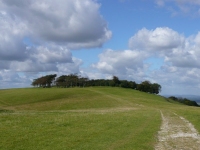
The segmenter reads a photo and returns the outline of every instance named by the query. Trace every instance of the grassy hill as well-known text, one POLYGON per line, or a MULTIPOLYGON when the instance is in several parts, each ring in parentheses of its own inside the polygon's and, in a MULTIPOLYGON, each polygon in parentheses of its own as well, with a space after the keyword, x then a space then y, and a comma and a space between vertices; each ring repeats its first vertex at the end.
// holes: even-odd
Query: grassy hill
POLYGON ((88 88, 38 88, 16 89, 0 90, 0 149, 3 150, 19 149, 30 150, 40 149, 47 150, 51 149, 60 150, 66 149, 87 150, 94 150, 138 149, 153 150, 156 142, 157 142, 157 133, 160 128, 161 122, 161 118, 160 111, 167 112, 174 112, 184 117, 194 124, 198 131, 200 131, 200 109, 195 107, 191 107, 179 104, 156 95, 145 93, 130 89, 105 87, 92 87, 88 88))

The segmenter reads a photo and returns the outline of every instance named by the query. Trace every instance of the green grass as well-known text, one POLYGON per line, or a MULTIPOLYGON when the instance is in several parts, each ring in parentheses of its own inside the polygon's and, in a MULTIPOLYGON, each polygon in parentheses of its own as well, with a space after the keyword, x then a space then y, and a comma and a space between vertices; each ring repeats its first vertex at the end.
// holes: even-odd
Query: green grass
POLYGON ((51 149, 60 150, 72 150, 103 150, 101 149, 110 150, 124 149, 137 150, 153 150, 156 142, 156 136, 161 124, 160 110, 174 112, 183 116, 194 124, 196 128, 200 131, 200 115, 200 109, 198 108, 186 106, 172 102, 169 102, 165 99, 163 97, 145 93, 130 89, 103 87, 92 87, 88 88, 54 88, 48 89, 38 88, 18 89, 0 90, 0 150, 31 150, 40 149, 47 150, 51 149))

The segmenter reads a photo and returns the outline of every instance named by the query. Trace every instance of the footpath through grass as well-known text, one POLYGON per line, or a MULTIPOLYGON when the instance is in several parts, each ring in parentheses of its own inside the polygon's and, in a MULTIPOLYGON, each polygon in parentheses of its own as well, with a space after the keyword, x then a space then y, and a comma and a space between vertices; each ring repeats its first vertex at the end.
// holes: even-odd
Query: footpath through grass
MULTIPOLYGON (((176 112, 177 114, 182 115, 192 122, 197 127, 200 121, 195 117, 190 119, 190 117, 200 112, 199 109, 194 109, 190 112, 190 108, 194 108, 167 101, 162 97, 129 89, 105 87, 93 87, 89 88, 67 88, 69 89, 58 88, 44 89, 40 88, 20 89, 0 90, 0 150, 30 150, 41 149, 46 150, 50 149, 61 150, 65 149, 88 150, 100 150, 104 149, 111 150, 121 149, 140 150, 153 150, 157 140, 157 133, 160 128, 161 122, 160 110, 176 112), (184 113, 186 109, 188 113, 184 113)), ((200 127, 196 129, 200 131, 200 127)))

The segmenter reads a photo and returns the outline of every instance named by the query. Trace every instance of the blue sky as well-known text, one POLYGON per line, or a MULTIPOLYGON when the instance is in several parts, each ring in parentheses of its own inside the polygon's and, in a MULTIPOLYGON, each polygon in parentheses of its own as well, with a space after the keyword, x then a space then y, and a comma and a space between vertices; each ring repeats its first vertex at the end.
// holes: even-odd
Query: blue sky
POLYGON ((33 79, 48 74, 55 73, 59 75, 74 73, 93 79, 103 78, 110 79, 114 74, 121 79, 125 79, 135 81, 139 83, 145 80, 158 83, 162 86, 162 90, 161 94, 175 95, 176 94, 188 94, 199 95, 200 83, 200 64, 199 60, 200 54, 200 0, 106 0, 60 0, 56 1, 50 0, 0 0, 0 44, 0 88, 29 87, 33 79))

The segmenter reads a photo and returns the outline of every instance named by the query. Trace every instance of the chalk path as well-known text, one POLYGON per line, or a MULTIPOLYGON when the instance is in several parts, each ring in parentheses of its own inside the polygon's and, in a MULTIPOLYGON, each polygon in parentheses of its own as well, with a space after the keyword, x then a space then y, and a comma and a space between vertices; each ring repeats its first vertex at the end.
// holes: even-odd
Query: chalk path
POLYGON ((162 121, 162 125, 160 130, 158 133, 158 142, 155 147, 155 150, 200 150, 200 136, 197 131, 194 127, 189 121, 182 117, 174 113, 167 113, 163 114, 161 111, 162 121))

